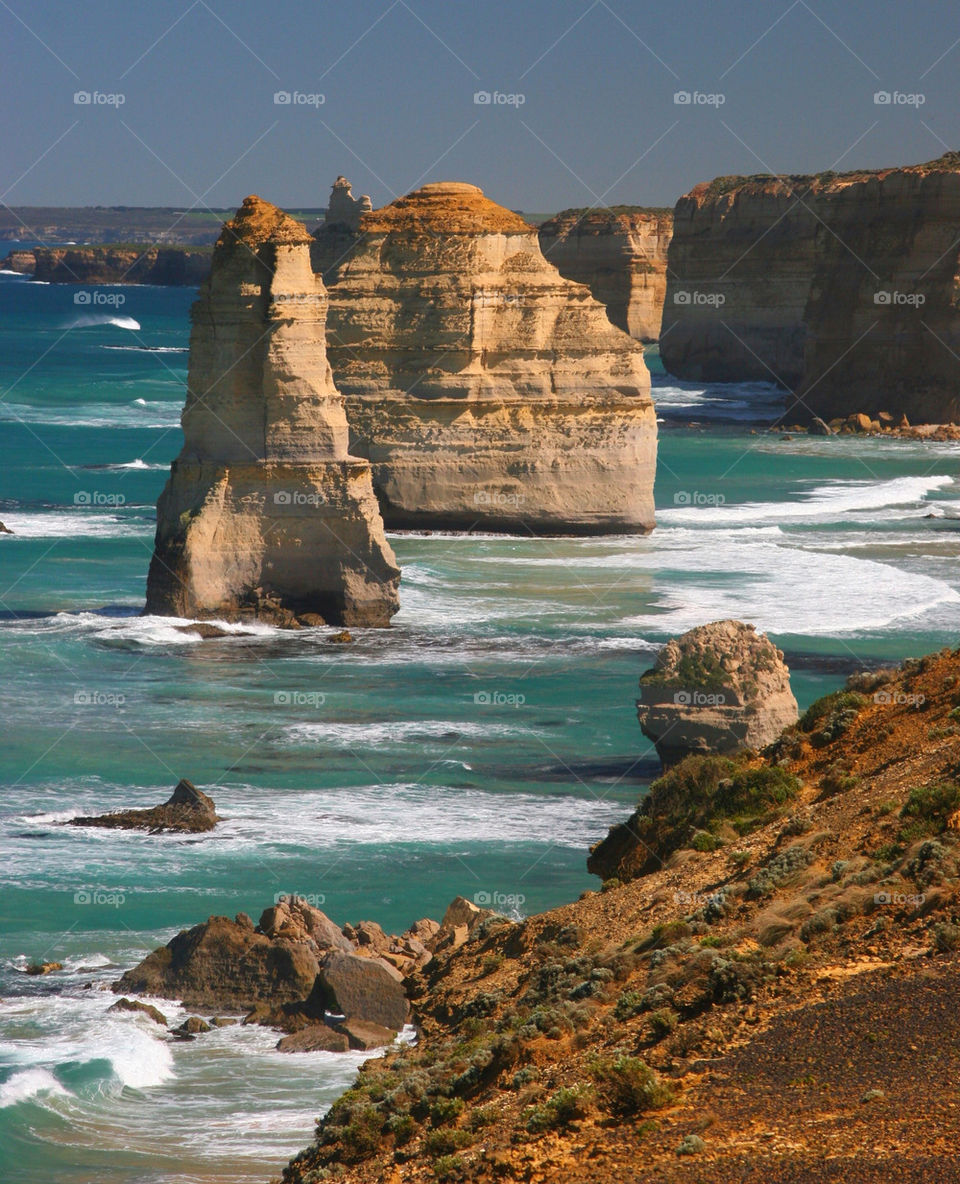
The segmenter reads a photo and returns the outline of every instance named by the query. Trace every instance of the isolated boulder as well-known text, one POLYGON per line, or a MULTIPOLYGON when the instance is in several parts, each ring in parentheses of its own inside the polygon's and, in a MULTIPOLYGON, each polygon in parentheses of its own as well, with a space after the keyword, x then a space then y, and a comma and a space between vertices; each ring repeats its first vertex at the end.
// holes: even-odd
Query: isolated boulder
POLYGON ((300 1031, 282 1038, 276 1045, 277 1050, 286 1053, 295 1053, 321 1051, 343 1052, 351 1047, 346 1033, 336 1030, 325 1024, 316 1024, 300 1031))
POLYGON ((730 754, 746 748, 762 749, 775 741, 786 727, 798 722, 798 707, 790 687, 789 670, 780 651, 752 626, 731 619, 700 626, 669 642, 660 650, 654 667, 641 676, 637 716, 644 734, 653 741, 664 767, 673 765, 689 754, 730 754))
POLYGON ((138 1012, 146 1015, 157 1024, 166 1027, 167 1019, 157 1008, 137 1000, 133 1000, 123 997, 107 1008, 109 1012, 138 1012))
POLYGON ((403 986, 403 976, 394 966, 380 959, 333 951, 323 959, 317 981, 317 992, 327 1010, 340 1014, 349 1019, 365 1020, 395 1031, 401 1030, 409 1015, 409 1005, 403 986))
POLYGON ((202 833, 213 829, 219 820, 213 799, 198 789, 188 779, 181 779, 170 798, 162 804, 148 809, 137 809, 110 813, 98 816, 83 816, 68 820, 68 825, 98 827, 112 829, 146 829, 154 833, 169 832, 202 833))
POLYGON ((337 1025, 337 1032, 343 1035, 347 1041, 350 1049, 361 1051, 367 1051, 392 1044, 396 1038, 397 1032, 391 1029, 369 1021, 354 1018, 345 1020, 337 1025))

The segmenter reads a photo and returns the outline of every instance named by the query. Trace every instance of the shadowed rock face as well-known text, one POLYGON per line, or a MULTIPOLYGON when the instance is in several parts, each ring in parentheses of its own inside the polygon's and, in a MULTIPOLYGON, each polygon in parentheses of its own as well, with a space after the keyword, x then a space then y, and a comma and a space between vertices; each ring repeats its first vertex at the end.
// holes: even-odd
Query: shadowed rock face
POLYGON ((544 256, 567 279, 587 285, 596 299, 604 306, 612 323, 640 341, 651 342, 659 339, 666 287, 667 252, 672 230, 672 214, 664 211, 647 211, 636 208, 600 209, 590 210, 566 210, 540 225, 537 233, 544 256))
POLYGON ((200 833, 212 830, 219 820, 213 799, 198 789, 188 779, 181 779, 170 798, 163 804, 152 808, 121 811, 98 816, 84 816, 69 820, 68 825, 97 827, 111 829, 146 829, 156 832, 170 831, 175 832, 200 833))
POLYGON ((732 753, 746 748, 763 749, 777 739, 785 728, 797 723, 798 711, 782 652, 752 626, 735 621, 721 621, 698 627, 667 643, 659 653, 655 666, 641 677, 637 716, 644 734, 653 741, 665 767, 692 753, 732 753))
POLYGON ((652 491, 656 452, 656 424, 641 347, 613 326, 585 286, 565 280, 542 256, 535 231, 516 215, 488 200, 475 185, 443 183, 428 185, 382 209, 363 216, 352 239, 320 232, 313 250, 314 267, 329 281, 328 354, 347 409, 352 450, 369 458, 385 521, 391 526, 506 529, 545 533, 646 532, 654 524, 652 491))
POLYGON ((960 153, 950 152, 930 163, 893 169, 813 176, 725 177, 696 187, 676 204, 660 356, 669 372, 687 380, 779 382, 798 396, 786 401, 789 420, 845 417, 853 413, 906 415, 910 422, 960 422, 960 316, 957 311, 956 278, 960 264, 960 153))
POLYGON ((190 617, 263 617, 286 625, 303 616, 309 622, 386 626, 397 607, 398 568, 385 538, 367 462, 349 455, 346 417, 327 362, 324 339, 326 297, 322 282, 310 269, 309 237, 302 226, 270 204, 251 196, 224 229, 215 249, 212 274, 194 307, 187 400, 182 419, 186 442, 158 504, 158 528, 147 588, 147 612, 190 617))

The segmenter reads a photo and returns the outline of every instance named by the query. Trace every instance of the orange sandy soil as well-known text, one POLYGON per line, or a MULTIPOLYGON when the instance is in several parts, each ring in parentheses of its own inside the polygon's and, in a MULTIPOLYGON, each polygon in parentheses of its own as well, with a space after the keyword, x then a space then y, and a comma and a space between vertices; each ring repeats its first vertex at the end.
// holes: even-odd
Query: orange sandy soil
POLYGON ((435 958, 412 985, 420 1045, 365 1064, 354 1088, 319 1126, 318 1139, 283 1174, 285 1183, 448 1181, 731 1183, 960 1181, 957 1141, 960 1095, 960 930, 957 926, 960 819, 951 797, 960 762, 960 656, 948 651, 859 683, 862 696, 846 709, 841 735, 792 729, 753 766, 780 764, 803 782, 799 792, 746 835, 723 823, 714 832, 723 844, 714 851, 676 850, 658 870, 519 923, 486 922, 461 949, 435 958), (941 813, 903 811, 913 790, 947 785, 941 813), (623 1068, 643 1077, 643 1062, 655 1075, 639 1090, 617 1089, 623 1068), (697 1136, 693 1154, 677 1154, 686 1136, 697 1136))

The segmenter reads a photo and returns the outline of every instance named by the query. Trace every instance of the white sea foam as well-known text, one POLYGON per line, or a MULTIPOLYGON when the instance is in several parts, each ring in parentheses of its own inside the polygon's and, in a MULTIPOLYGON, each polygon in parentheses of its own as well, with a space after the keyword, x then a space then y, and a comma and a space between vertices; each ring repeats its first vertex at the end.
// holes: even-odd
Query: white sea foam
POLYGON ((189 354, 189 347, 159 346, 139 346, 105 344, 100 347, 107 350, 126 352, 139 352, 165 354, 189 354))
POLYGON ((878 481, 837 481, 815 487, 795 501, 751 502, 731 504, 696 503, 697 497, 710 497, 715 491, 685 491, 680 495, 690 499, 690 504, 680 503, 659 510, 657 516, 660 522, 668 525, 723 526, 769 522, 805 522, 824 523, 848 520, 855 515, 869 514, 872 519, 881 510, 911 506, 919 509, 926 495, 955 483, 952 475, 902 477, 878 481))
POLYGON ((424 720, 403 720, 392 722, 332 722, 302 723, 289 726, 283 731, 292 743, 317 744, 330 747, 352 748, 393 744, 421 744, 432 741, 445 745, 457 742, 459 738, 482 739, 513 737, 529 734, 529 729, 522 726, 491 721, 482 723, 458 721, 424 720))
POLYGON ((63 1087, 50 1071, 40 1068, 31 1068, 14 1073, 7 1081, 0 1085, 0 1110, 32 1098, 53 1095, 67 1095, 69 1091, 63 1087))
POLYGON ((87 313, 77 317, 66 327, 73 329, 77 328, 98 327, 107 325, 133 331, 141 330, 141 324, 131 316, 87 313))
POLYGON ((0 421, 57 426, 101 428, 118 427, 160 429, 174 428, 180 425, 181 402, 161 400, 151 401, 138 398, 128 403, 93 403, 41 406, 0 401, 0 421))
POLYGON ((155 528, 151 522, 135 518, 79 509, 74 511, 65 510, 4 512, 3 521, 13 533, 9 540, 45 538, 113 537, 148 537, 154 533, 155 528))

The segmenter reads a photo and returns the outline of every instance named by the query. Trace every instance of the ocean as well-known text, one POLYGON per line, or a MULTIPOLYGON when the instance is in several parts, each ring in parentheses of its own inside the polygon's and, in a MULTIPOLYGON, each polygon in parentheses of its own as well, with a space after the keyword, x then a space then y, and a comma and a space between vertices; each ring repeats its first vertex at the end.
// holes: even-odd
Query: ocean
MULTIPOLYGON (((649 536, 570 540, 400 533, 390 537, 403 569, 402 610, 390 631, 354 630, 354 645, 332 643, 332 629, 286 633, 267 627, 211 641, 181 634, 173 621, 141 617, 157 497, 179 445, 192 290, 141 287, 74 290, 0 273, 0 518, 15 534, 0 537, 0 691, 3 713, 0 854, 0 1174, 24 1184, 262 1184, 311 1138, 314 1120, 350 1081, 361 1054, 280 1055, 275 1032, 234 1026, 179 1044, 142 1015, 108 1013, 110 981, 175 932, 212 914, 259 913, 282 891, 310 896, 339 923, 374 918, 391 932, 443 911, 454 895, 503 900, 520 916, 568 901, 597 883, 585 870, 587 848, 627 814, 658 768, 635 718, 636 681, 664 640, 704 621, 735 616, 768 631, 787 654, 800 707, 841 684, 849 670, 956 645, 960 616, 958 445, 875 439, 827 439, 762 431, 780 409, 780 394, 765 384, 707 387, 669 379, 650 355, 661 427, 657 530, 649 536), (60 827, 72 815, 159 803, 183 776, 213 795, 224 821, 211 835, 178 837, 60 827), (39 979, 22 973, 28 962, 57 960, 64 969, 39 979)), ((171 1021, 186 1014, 177 1005, 156 1001, 171 1021)))

